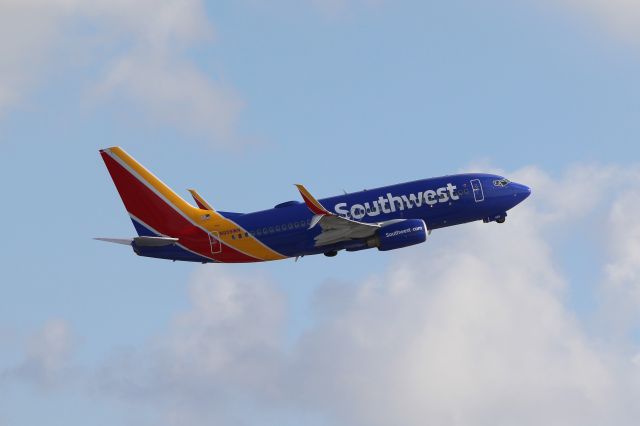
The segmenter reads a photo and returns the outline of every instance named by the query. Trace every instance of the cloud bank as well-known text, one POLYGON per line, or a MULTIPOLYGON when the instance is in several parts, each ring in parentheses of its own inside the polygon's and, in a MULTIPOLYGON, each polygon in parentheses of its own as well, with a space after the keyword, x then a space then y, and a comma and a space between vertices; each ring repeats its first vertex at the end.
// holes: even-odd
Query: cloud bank
POLYGON ((172 125, 184 131, 204 136, 218 145, 236 142, 234 131, 242 102, 234 90, 222 81, 206 72, 190 57, 190 49, 213 41, 214 32, 201 0, 144 0, 132 2, 121 0, 6 0, 0 3, 0 114, 16 107, 54 69, 62 69, 65 73, 82 69, 81 81, 92 75, 97 75, 89 91, 99 95, 102 100, 112 100, 132 106, 156 122, 172 125))
POLYGON ((114 352, 96 366, 79 368, 73 361, 77 340, 66 321, 51 320, 25 342, 23 360, 2 372, 3 383, 11 385, 21 381, 45 389, 70 388, 116 404, 153 424, 329 424, 344 425, 433 424, 456 425, 634 425, 640 415, 640 343, 636 337, 640 322, 640 220, 637 216, 640 168, 581 166, 569 167, 562 176, 552 176, 534 167, 506 174, 535 188, 533 197, 513 211, 505 225, 475 223, 435 232, 430 243, 397 253, 386 273, 350 283, 325 282, 318 286, 310 308, 311 326, 291 338, 286 296, 270 278, 258 273, 250 276, 234 267, 198 267, 189 284, 190 307, 172 317, 165 331, 138 346, 114 352), (566 275, 563 263, 573 256, 585 256, 573 240, 587 231, 596 236, 595 257, 580 262, 596 262, 596 306, 579 314, 571 308, 571 289, 583 291, 591 284, 566 275), (561 253, 563 237, 577 253, 561 253))
POLYGON ((242 275, 231 269, 200 267, 190 283, 191 308, 175 317, 165 333, 152 342, 107 361, 91 381, 100 394, 160 410, 156 422, 202 424, 285 423, 357 425, 424 424, 467 425, 564 425, 635 424, 640 413, 640 360, 638 342, 627 333, 638 320, 640 273, 640 221, 635 216, 638 188, 618 190, 618 183, 638 174, 638 170, 582 166, 569 168, 562 177, 553 177, 533 167, 510 175, 535 187, 535 196, 514 211, 505 225, 472 224, 438 232, 438 240, 397 255, 387 273, 350 285, 326 283, 319 287, 313 303, 313 326, 291 342, 287 338, 286 298, 267 277, 242 275), (581 319, 568 307, 567 297, 570 287, 584 285, 565 277, 556 243, 558 229, 579 234, 593 220, 607 222, 600 230, 604 242, 599 291, 603 304, 581 319), (613 309, 627 312, 616 321, 609 321, 613 309), (587 323, 597 321, 604 310, 602 327, 587 327, 587 323))
POLYGON ((189 308, 173 316, 166 330, 151 339, 127 350, 115 351, 97 365, 80 367, 74 362, 77 340, 67 322, 52 319, 26 341, 22 361, 2 371, 3 384, 10 386, 20 381, 45 389, 73 389, 117 404, 155 424, 301 424, 372 425, 404 424, 485 425, 634 425, 640 415, 640 343, 636 337, 640 322, 640 220, 637 216, 640 168, 581 166, 569 167, 562 176, 552 176, 533 166, 507 175, 534 187, 534 195, 511 214, 505 225, 475 223, 435 232, 432 242, 396 253, 386 273, 350 283, 325 282, 318 286, 310 307, 311 326, 292 338, 290 334, 287 296, 268 276, 239 272, 236 267, 199 266, 189 283, 189 308), (571 308, 571 289, 586 292, 590 284, 567 275, 562 262, 581 255, 581 263, 594 262, 596 306, 579 314, 571 308), (595 258, 585 258, 574 238, 588 232, 596 236, 595 258), (561 253, 564 237, 576 253, 561 253))
POLYGON ((74 351, 77 343, 70 326, 66 321, 59 319, 51 319, 45 323, 39 331, 31 335, 25 343, 23 360, 17 365, 0 372, 0 382, 8 382, 13 383, 20 381, 29 383, 43 389, 50 389, 60 384, 67 384, 73 379, 75 366, 73 364, 74 351))

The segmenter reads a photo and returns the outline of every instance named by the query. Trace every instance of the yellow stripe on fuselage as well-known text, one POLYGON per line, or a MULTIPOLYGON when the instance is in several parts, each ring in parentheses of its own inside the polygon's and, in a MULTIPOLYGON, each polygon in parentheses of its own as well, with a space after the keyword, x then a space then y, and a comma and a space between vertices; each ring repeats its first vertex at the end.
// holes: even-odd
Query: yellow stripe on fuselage
POLYGON ((204 210, 193 206, 186 201, 127 153, 121 147, 112 147, 107 150, 115 155, 142 178, 168 201, 186 216, 195 224, 208 232, 216 232, 224 243, 231 247, 252 257, 262 260, 278 260, 287 257, 269 248, 249 234, 248 238, 243 235, 245 231, 234 222, 224 217, 213 210, 204 210), (242 230, 243 239, 233 239, 229 232, 236 229, 242 230))

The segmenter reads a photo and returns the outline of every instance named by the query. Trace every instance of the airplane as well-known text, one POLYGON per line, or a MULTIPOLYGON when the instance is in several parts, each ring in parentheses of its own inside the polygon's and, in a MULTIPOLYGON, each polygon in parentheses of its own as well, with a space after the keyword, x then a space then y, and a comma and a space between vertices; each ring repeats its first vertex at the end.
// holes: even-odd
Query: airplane
POLYGON ((317 199, 301 184, 296 185, 302 200, 282 202, 270 209, 249 213, 240 213, 215 210, 197 191, 189 189, 196 205, 188 203, 120 147, 110 147, 99 151, 138 234, 135 238, 95 238, 104 241, 127 245, 139 256, 180 261, 208 263, 239 263, 268 261, 322 254, 331 258, 341 251, 351 252, 375 248, 380 251, 394 250, 425 242, 433 230, 475 221, 504 223, 508 211, 531 195, 531 188, 497 175, 481 173, 452 175, 409 182, 321 199, 317 199))

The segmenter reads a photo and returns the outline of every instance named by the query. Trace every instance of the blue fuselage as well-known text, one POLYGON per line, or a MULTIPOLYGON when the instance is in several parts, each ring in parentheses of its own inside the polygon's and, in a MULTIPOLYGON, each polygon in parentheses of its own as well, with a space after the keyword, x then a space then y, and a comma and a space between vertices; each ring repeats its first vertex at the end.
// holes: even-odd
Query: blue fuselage
MULTIPOLYGON (((487 222, 504 220, 507 211, 521 202, 531 194, 530 189, 526 186, 509 181, 500 176, 488 174, 459 174, 410 182, 327 198, 318 200, 326 209, 353 220, 369 223, 378 223, 401 219, 422 219, 430 230, 481 220, 487 222)), ((321 232, 320 226, 309 229, 313 215, 303 202, 291 201, 279 205, 272 209, 244 214, 220 212, 277 252, 290 257, 324 253, 332 250, 359 249, 358 242, 347 241, 328 246, 316 247, 314 238, 321 232)))

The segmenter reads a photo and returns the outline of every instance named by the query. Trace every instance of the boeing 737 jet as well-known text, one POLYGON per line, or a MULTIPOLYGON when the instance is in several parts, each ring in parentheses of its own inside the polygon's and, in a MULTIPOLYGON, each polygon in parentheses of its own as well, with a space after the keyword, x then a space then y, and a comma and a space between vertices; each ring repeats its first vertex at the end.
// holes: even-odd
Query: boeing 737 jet
POLYGON ((128 245, 140 256, 183 261, 229 263, 255 262, 293 258, 322 253, 330 257, 343 250, 349 252, 375 248, 381 251, 393 250, 425 242, 432 230, 477 221, 504 223, 509 210, 527 198, 532 191, 527 186, 510 181, 504 177, 490 174, 459 174, 404 183, 316 200, 303 185, 296 185, 303 201, 285 201, 270 209, 249 213, 228 212, 215 210, 194 190, 189 190, 197 206, 187 202, 118 146, 99 151, 139 236, 129 239, 97 238, 101 240, 128 245))

